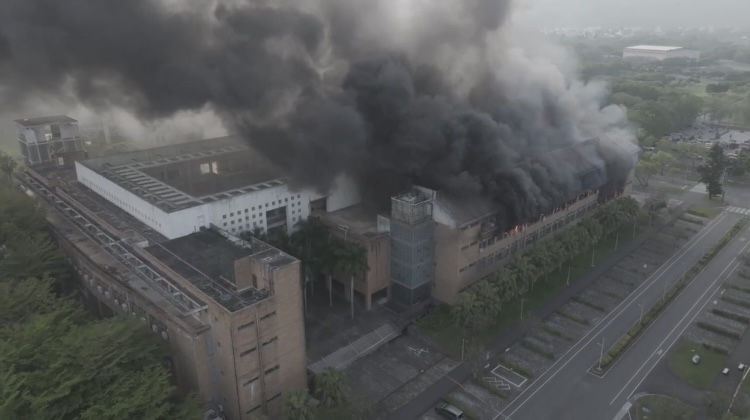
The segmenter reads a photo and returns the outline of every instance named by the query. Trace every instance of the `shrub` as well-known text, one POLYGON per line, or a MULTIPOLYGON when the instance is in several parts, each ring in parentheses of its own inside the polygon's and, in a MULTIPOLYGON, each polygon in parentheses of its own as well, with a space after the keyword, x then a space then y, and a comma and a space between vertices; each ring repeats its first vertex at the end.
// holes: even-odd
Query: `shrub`
POLYGON ((555 360, 555 355, 551 352, 532 342, 524 338, 521 342, 521 346, 542 356, 551 360, 555 360))
POLYGON ((602 312, 606 312, 606 308, 603 306, 580 297, 576 296, 573 300, 583 305, 602 312))
POLYGON ((552 335, 556 336, 563 339, 567 341, 572 341, 574 337, 572 337, 563 331, 554 328, 545 324, 542 324, 541 328, 545 331, 552 335))
POLYGON ((728 330, 722 327, 703 321, 697 322, 697 326, 704 329, 726 337, 735 339, 739 340, 741 338, 741 334, 733 331, 728 330))
POLYGON ((727 302, 731 303, 745 307, 750 308, 750 302, 730 296, 725 295, 721 297, 721 299, 727 302))
POLYGON ((512 362, 501 356, 498 357, 498 362, 507 368, 528 378, 533 378, 533 372, 512 362))
POLYGON ((503 399, 507 399, 509 394, 499 389, 495 386, 483 380, 478 378, 474 378, 473 381, 475 384, 481 387, 491 393, 503 399))
POLYGON ((562 310, 558 310, 557 313, 558 314, 563 317, 566 318, 583 325, 589 325, 590 322, 586 319, 562 310))
POLYGON ((728 349, 722 346, 715 345, 711 343, 705 342, 701 342, 702 346, 707 349, 712 351, 726 355, 730 354, 729 353, 728 349))
POLYGON ((713 308, 711 312, 719 316, 746 324, 750 323, 750 317, 740 314, 735 313, 717 308, 713 308))

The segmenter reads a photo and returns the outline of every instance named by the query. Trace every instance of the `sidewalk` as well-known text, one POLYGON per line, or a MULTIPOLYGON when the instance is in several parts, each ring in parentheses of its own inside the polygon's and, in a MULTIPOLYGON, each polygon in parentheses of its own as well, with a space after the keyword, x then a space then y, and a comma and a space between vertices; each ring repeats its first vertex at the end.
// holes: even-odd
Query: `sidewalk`
MULTIPOLYGON (((654 229, 648 230, 626 244, 618 250, 612 253, 595 267, 589 270, 557 295, 551 298, 534 311, 534 316, 544 320, 596 281, 616 264, 639 247, 686 211, 690 204, 685 202, 678 209, 675 214, 661 223, 654 229)), ((392 420, 416 419, 438 402, 441 398, 455 390, 462 383, 471 378, 471 369, 467 364, 463 363, 389 416, 392 420)), ((507 329, 488 345, 488 350, 492 359, 523 337, 525 331, 521 324, 507 329)))

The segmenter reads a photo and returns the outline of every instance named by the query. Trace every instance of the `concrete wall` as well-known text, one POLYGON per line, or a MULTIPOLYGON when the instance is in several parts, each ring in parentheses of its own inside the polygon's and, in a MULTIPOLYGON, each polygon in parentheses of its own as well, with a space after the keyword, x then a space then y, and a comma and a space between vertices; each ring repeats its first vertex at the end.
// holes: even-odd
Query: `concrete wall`
MULTIPOLYGON (((372 238, 370 238, 350 233, 345 236, 342 230, 329 225, 329 232, 331 235, 366 249, 366 254, 368 270, 363 277, 355 277, 354 284, 354 290, 364 296, 364 304, 366 310, 370 310, 372 305, 372 295, 388 288, 390 284, 390 237, 385 234, 372 238)), ((333 279, 344 285, 345 296, 348 300, 350 296, 351 279, 349 273, 339 271, 333 274, 333 279)))

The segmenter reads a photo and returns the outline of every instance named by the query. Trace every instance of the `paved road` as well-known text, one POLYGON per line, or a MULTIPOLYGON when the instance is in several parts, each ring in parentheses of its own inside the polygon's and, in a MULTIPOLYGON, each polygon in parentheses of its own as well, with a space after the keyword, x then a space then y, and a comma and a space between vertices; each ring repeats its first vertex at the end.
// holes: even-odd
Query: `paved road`
POLYGON ((663 295, 665 287, 673 283, 695 262, 740 219, 740 215, 723 212, 649 278, 630 296, 577 343, 546 372, 529 386, 496 417, 500 419, 529 420, 552 418, 563 420, 588 418, 597 419, 612 419, 635 392, 643 381, 706 303, 710 301, 721 283, 739 263, 736 256, 750 244, 750 236, 746 229, 718 255, 710 263, 643 334, 602 379, 590 374, 587 370, 599 360, 602 339, 607 348, 625 332, 640 317, 640 303, 648 308, 663 295))
MULTIPOLYGON (((578 295, 597 280, 613 266, 643 244, 654 234, 672 220, 667 220, 658 227, 641 235, 610 255, 593 268, 574 281, 570 286, 544 303, 534 311, 534 315, 542 319, 547 317, 573 297, 578 295)), ((394 420, 415 419, 433 407, 442 397, 448 395, 457 388, 459 384, 464 382, 470 378, 472 373, 469 366, 461 364, 447 375, 431 385, 425 390, 399 409, 390 414, 389 418, 394 420)), ((488 348, 493 355, 509 347, 523 336, 524 330, 519 325, 506 330, 495 340, 489 344, 488 348)), ((682 208, 688 208, 687 204, 682 208)))

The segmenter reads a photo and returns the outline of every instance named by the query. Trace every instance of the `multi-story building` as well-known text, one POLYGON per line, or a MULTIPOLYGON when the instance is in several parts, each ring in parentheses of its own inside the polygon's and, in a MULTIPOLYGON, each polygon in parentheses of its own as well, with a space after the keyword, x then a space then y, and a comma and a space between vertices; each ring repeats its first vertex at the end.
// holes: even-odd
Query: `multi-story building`
POLYGON ((295 222, 308 216, 310 210, 343 207, 351 198, 349 193, 325 195, 291 189, 277 171, 250 155, 247 147, 233 139, 224 138, 164 147, 103 158, 59 164, 55 159, 29 160, 22 179, 31 192, 43 199, 49 206, 48 219, 63 249, 81 277, 81 291, 87 305, 105 316, 118 315, 135 317, 146 324, 172 348, 171 367, 181 389, 197 391, 204 400, 220 407, 229 419, 242 419, 261 414, 279 416, 282 393, 307 387, 307 376, 302 297, 299 260, 257 239, 241 240, 235 234, 258 227, 264 230, 292 229, 295 222))
MULTIPOLYGON (((326 213, 321 213, 319 217, 323 224, 327 226, 331 234, 340 239, 364 248, 366 252, 368 270, 360 276, 356 276, 353 283, 355 299, 363 301, 366 311, 371 309, 373 299, 384 298, 388 296, 390 280, 390 240, 388 230, 388 219, 380 215, 374 214, 361 205, 357 205, 326 213)), ((342 295, 348 298, 352 295, 350 273, 338 272, 333 275, 333 287, 342 295)))
POLYGON ((334 211, 357 203, 359 199, 354 182, 343 176, 336 180, 336 188, 327 197, 312 190, 290 188, 288 179, 280 169, 236 137, 223 137, 153 148, 75 162, 76 175, 79 182, 140 220, 154 230, 171 239, 187 235, 212 224, 234 234, 258 228, 271 235, 276 230, 293 231, 296 223, 307 218, 311 210, 334 211))
POLYGON ((33 165, 48 164, 46 165, 70 166, 77 160, 85 158, 85 153, 76 120, 66 116, 51 116, 45 117, 16 120, 19 150, 26 164, 33 165))

